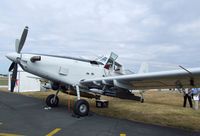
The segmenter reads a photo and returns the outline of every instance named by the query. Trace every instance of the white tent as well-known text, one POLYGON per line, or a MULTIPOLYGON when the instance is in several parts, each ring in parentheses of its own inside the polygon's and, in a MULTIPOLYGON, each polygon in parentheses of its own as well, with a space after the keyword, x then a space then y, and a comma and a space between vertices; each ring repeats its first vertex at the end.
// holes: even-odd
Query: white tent
MULTIPOLYGON (((39 77, 36 76, 32 74, 26 72, 21 69, 21 67, 18 67, 17 77, 16 84, 14 90, 14 92, 23 92, 36 91, 40 91, 41 89, 41 83, 39 77)), ((12 72, 9 72, 8 79, 8 90, 11 90, 11 78, 12 72)))

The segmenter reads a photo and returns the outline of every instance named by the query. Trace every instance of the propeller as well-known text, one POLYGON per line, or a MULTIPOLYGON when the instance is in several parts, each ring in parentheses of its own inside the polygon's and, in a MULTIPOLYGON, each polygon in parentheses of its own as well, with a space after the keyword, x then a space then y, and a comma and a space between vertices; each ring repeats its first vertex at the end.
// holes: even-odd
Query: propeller
MULTIPOLYGON (((17 39, 16 38, 15 44, 15 48, 16 52, 20 54, 25 42, 28 32, 28 28, 27 25, 24 29, 20 39, 21 40, 17 39)), ((13 92, 14 91, 15 83, 16 85, 17 76, 18 66, 18 62, 15 62, 13 61, 8 70, 9 70, 9 72, 13 70, 12 74, 11 83, 11 90, 9 91, 13 92)))

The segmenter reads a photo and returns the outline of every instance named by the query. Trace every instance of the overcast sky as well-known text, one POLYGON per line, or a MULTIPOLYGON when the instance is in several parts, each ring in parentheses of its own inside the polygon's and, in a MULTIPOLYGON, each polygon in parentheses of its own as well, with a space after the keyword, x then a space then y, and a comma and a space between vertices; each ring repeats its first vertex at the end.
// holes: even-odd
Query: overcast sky
POLYGON ((148 0, 19 0, 15 1, 11 0, 1 0, 0 5, 0 73, 6 73, 11 62, 5 58, 5 54, 15 50, 15 39, 20 37, 23 29, 26 25, 29 26, 29 33, 24 47, 22 52, 29 52, 51 54, 89 58, 94 58, 103 55, 109 55, 112 50, 119 55, 119 60, 125 67, 134 71, 138 70, 139 65, 143 62, 149 63, 150 71, 154 71, 167 70, 176 68, 178 69, 177 65, 181 65, 185 67, 196 67, 200 66, 200 56, 199 52, 200 48, 200 1, 198 0, 148 0))

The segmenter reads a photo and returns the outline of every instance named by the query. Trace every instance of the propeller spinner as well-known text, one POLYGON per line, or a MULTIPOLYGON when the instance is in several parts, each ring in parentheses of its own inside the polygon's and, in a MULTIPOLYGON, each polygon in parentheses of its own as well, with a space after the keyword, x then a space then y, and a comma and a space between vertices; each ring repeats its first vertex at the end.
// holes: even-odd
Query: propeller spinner
POLYGON ((9 72, 13 70, 12 74, 11 83, 11 90, 9 91, 13 92, 14 90, 15 85, 17 78, 18 62, 19 64, 18 58, 20 58, 20 54, 25 42, 28 32, 28 28, 27 25, 24 29, 20 39, 21 40, 17 39, 16 39, 15 43, 15 47, 16 53, 10 53, 5 56, 12 61, 13 61, 9 68, 9 72))

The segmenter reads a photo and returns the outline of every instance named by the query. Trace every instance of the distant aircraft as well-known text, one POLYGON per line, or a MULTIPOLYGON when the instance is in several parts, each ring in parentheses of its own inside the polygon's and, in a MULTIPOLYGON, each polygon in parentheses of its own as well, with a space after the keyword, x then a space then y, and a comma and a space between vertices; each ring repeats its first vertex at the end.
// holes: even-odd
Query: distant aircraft
POLYGON ((49 106, 54 107, 58 106, 59 100, 58 96, 59 91, 72 94, 77 96, 77 100, 74 106, 74 113, 81 116, 85 116, 88 115, 89 109, 89 103, 85 100, 80 98, 80 96, 85 97, 99 99, 101 95, 106 95, 126 99, 140 100, 143 101, 141 98, 131 93, 131 90, 159 89, 180 88, 192 88, 200 86, 200 68, 186 69, 182 67, 182 69, 178 70, 159 72, 143 73, 145 72, 138 73, 124 72, 121 64, 116 61, 118 57, 115 53, 111 53, 110 58, 103 57, 97 60, 91 60, 79 58, 52 55, 36 54, 20 53, 23 47, 27 36, 28 31, 28 27, 25 27, 20 40, 16 39, 15 46, 16 52, 10 53, 5 56, 13 62, 9 68, 9 72, 13 70, 12 76, 11 87, 11 92, 13 92, 17 75, 17 69, 19 64, 23 70, 48 80, 51 81, 51 88, 58 91, 54 94, 49 95, 46 99, 46 104, 49 106))

